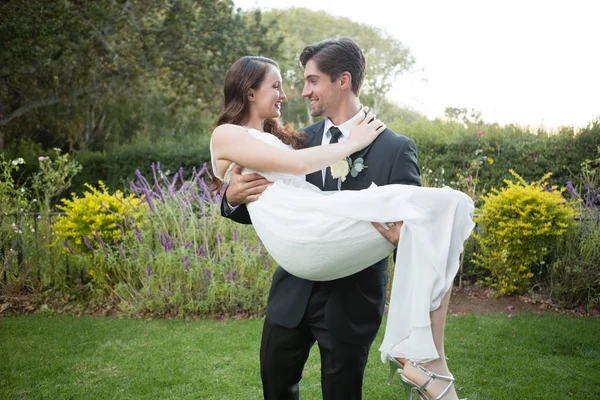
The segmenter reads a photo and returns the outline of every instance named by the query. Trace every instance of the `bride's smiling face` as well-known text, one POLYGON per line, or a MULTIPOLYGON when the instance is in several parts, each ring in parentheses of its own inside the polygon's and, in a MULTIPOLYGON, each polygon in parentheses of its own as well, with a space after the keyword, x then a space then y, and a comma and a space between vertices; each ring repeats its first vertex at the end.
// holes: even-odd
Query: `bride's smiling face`
POLYGON ((282 87, 282 78, 279 69, 272 65, 268 65, 267 70, 260 86, 256 90, 250 89, 248 96, 254 113, 256 113, 261 119, 270 118, 275 118, 281 116, 281 107, 282 101, 287 99, 282 87))

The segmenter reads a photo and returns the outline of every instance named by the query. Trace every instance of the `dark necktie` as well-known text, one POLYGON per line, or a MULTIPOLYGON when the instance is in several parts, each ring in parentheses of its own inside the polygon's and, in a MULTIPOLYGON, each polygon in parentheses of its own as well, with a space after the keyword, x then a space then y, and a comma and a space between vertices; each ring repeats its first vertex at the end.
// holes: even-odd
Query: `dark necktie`
MULTIPOLYGON (((338 179, 334 179, 331 174, 331 168, 327 166, 325 174, 325 179, 324 190, 327 191, 338 190, 338 179)), ((339 139, 342 135, 341 131, 336 127, 331 127, 329 130, 331 137, 330 144, 338 143, 339 139)))

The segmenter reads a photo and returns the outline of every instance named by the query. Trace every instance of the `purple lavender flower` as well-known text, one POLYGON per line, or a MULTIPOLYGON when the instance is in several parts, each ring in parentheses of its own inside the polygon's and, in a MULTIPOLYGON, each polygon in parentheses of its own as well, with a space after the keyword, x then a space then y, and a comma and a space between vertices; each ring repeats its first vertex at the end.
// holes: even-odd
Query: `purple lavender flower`
POLYGON ((118 214, 111 210, 110 209, 110 208, 105 205, 101 200, 100 203, 101 207, 102 207, 108 212, 113 215, 118 216, 118 214))
POLYGON ((206 184, 203 178, 202 177, 199 181, 201 189, 206 196, 208 201, 212 202, 210 203, 214 203, 216 202, 212 197, 210 194, 211 192, 207 185, 206 184))
POLYGON ((91 245, 87 237, 88 236, 82 235, 84 243, 90 250, 95 251, 95 250, 91 245))
POLYGON ((572 182, 567 180, 566 185, 567 190, 572 197, 579 198, 579 196, 576 191, 572 182))
POLYGON ((152 270, 149 266, 147 269, 147 276, 151 276, 152 274, 152 270))
POLYGON ((144 195, 144 197, 150 208, 152 212, 156 212, 156 210, 154 206, 151 195, 149 191, 145 189, 143 189, 145 197, 144 195))
POLYGON ((129 230, 131 227, 131 223, 128 217, 127 213, 125 213, 123 214, 125 221, 125 223, 129 230))
POLYGON ((126 205, 123 201, 123 200, 118 197, 117 193, 116 193, 112 195, 114 196, 113 197, 118 201, 124 206, 126 206, 126 205))
POLYGON ((169 186, 170 186, 169 188, 170 190, 175 188, 175 185, 177 180, 179 176, 179 171, 174 174, 173 180, 169 186))
MULTIPOLYGON (((157 169, 154 162, 151 165, 155 186, 157 193, 163 202, 164 203, 165 203, 165 199, 159 182, 156 173, 157 169)), ((157 162, 158 167, 160 166, 160 162, 157 162)))
POLYGON ((193 244, 193 242, 192 241, 188 241, 185 245, 184 249, 185 247, 186 249, 192 246, 193 244))
POLYGON ((266 270, 269 271, 271 267, 271 258, 269 257, 267 257, 266 262, 266 270))
POLYGON ((189 262, 186 262, 184 266, 184 267, 188 273, 190 270, 190 266, 189 262))
POLYGON ((137 239, 140 244, 142 243, 142 234, 136 222, 135 226, 134 233, 137 239))
POLYGON ((223 241, 223 236, 220 232, 218 235, 218 240, 221 244, 223 241))
POLYGON ((115 225, 120 229, 121 237, 122 238, 124 238, 125 237, 124 228, 122 225, 116 222, 115 221, 115 225))
MULTIPOLYGON (((206 162, 202 164, 201 170, 194 174, 198 177, 198 178, 203 175, 208 171, 208 167, 206 162)), ((195 167, 193 169, 195 172, 195 167)))
POLYGON ((186 255, 180 259, 180 262, 184 263, 188 261, 189 257, 190 256, 186 255))
POLYGON ((213 281, 213 277, 211 273, 208 268, 205 268, 205 272, 207 276, 210 281, 213 281))
POLYGON ((114 243, 118 249, 121 256, 125 261, 126 259, 123 248, 120 245, 117 239, 115 237, 114 242, 114 243))
POLYGON ((140 188, 136 186, 134 182, 130 182, 130 186, 135 194, 135 195, 139 197, 141 192, 141 190, 140 188))
POLYGON ((203 245, 200 245, 197 252, 197 256, 200 257, 206 257, 208 255, 206 251, 205 250, 203 245))
POLYGON ((138 257, 136 249, 135 250, 134 248, 133 253, 134 260, 138 260, 138 257))
POLYGON ((146 190, 150 191, 151 187, 147 180, 144 177, 138 169, 138 170, 135 171, 136 178, 137 177, 141 187, 146 189, 146 190))
POLYGON ((236 228, 234 231, 234 241, 237 241, 239 239, 240 235, 240 233, 238 229, 236 228))
POLYGON ((234 270, 230 270, 227 274, 225 278, 225 282, 228 283, 229 281, 234 282, 235 282, 235 272, 234 270))
POLYGON ((75 255, 75 253, 72 248, 69 244, 67 240, 65 240, 67 239, 63 240, 63 243, 66 249, 73 255, 75 255))
POLYGON ((99 233, 95 227, 94 230, 94 231, 97 238, 101 244, 103 250, 106 256, 107 255, 108 257, 109 253, 108 252, 104 241, 99 233))

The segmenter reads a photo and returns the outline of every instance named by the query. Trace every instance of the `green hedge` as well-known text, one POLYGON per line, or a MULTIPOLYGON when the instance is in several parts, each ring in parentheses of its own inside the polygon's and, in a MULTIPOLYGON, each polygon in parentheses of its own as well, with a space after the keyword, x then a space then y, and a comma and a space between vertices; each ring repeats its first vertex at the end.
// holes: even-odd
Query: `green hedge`
POLYGON ((140 140, 132 144, 120 146, 115 146, 107 151, 103 152, 82 151, 76 154, 76 160, 82 164, 83 168, 82 172, 74 178, 71 192, 82 194, 85 183, 95 183, 100 179, 112 190, 121 190, 129 188, 129 182, 135 177, 135 171, 139 170, 146 177, 152 177, 151 163, 160 162, 162 171, 169 172, 171 176, 182 167, 184 172, 184 178, 190 178, 194 166, 198 171, 204 163, 210 160, 209 144, 208 135, 200 134, 196 137, 177 138, 156 141, 140 140))
MULTIPOLYGON (((476 158, 476 151, 484 149, 483 154, 494 160, 493 166, 485 163, 480 170, 480 188, 487 190, 502 186, 504 179, 510 179, 509 169, 513 169, 526 180, 533 181, 538 179, 550 170, 553 174, 549 182, 560 186, 580 173, 580 164, 583 160, 595 158, 596 149, 600 142, 600 120, 596 120, 575 134, 573 128, 565 128, 557 134, 549 135, 543 131, 533 133, 515 126, 501 127, 495 124, 465 126, 457 122, 419 119, 407 124, 395 121, 389 124, 390 128, 415 140, 419 156, 419 164, 424 172, 431 170, 441 183, 450 184, 459 173, 464 175, 471 161, 476 158), (478 131, 483 131, 484 135, 478 136, 478 131)), ((82 172, 74 178, 72 191, 81 195, 84 183, 95 183, 102 179, 111 190, 128 188, 129 182, 138 168, 146 176, 151 173, 151 164, 160 160, 162 171, 169 171, 173 174, 182 167, 187 174, 191 173, 193 167, 199 168, 205 162, 210 160, 208 128, 203 128, 193 135, 153 140, 142 138, 130 144, 116 145, 103 152, 79 151, 75 157, 83 166, 82 172)), ((24 143, 21 149, 12 148, 7 151, 9 157, 25 156, 28 161, 27 172, 36 165, 35 157, 41 150, 38 145, 24 143)))
POLYGON ((513 126, 503 127, 492 125, 465 127, 455 122, 431 121, 424 120, 407 125, 391 126, 395 131, 414 139, 417 145, 420 166, 424 170, 431 169, 438 178, 448 184, 460 173, 464 175, 471 161, 476 158, 476 150, 487 149, 482 153, 493 159, 493 165, 485 165, 481 168, 479 179, 483 188, 488 190, 494 187, 500 187, 505 179, 510 179, 509 169, 513 169, 527 181, 536 181, 549 171, 553 173, 550 183, 562 186, 569 180, 580 173, 580 163, 587 159, 594 159, 600 142, 600 119, 575 134, 573 130, 565 128, 557 134, 549 135, 544 132, 532 133, 513 126), (482 136, 477 135, 479 131, 485 132, 482 136))

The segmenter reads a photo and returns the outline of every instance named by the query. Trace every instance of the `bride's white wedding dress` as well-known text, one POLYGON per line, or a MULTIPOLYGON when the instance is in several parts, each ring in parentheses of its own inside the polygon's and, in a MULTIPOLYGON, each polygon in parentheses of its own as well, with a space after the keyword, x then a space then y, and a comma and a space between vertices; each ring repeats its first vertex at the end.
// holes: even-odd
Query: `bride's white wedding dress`
MULTIPOLYGON (((459 256, 463 249, 463 243, 469 236, 474 226, 472 219, 474 209, 472 200, 464 193, 448 188, 428 188, 406 185, 373 186, 365 190, 324 192, 305 181, 305 177, 279 173, 260 173, 273 183, 257 201, 246 205, 256 232, 271 255, 284 270, 298 277, 315 281, 328 281, 351 275, 389 256, 395 249, 369 222, 403 221, 398 249, 385 334, 381 347, 382 361, 386 361, 387 355, 406 358, 420 362, 439 358, 431 332, 430 312, 438 307, 444 295, 451 286, 459 265, 459 256)), ((249 128, 247 133, 274 146, 294 151, 291 147, 283 143, 273 135, 249 128)), ((212 164, 214 174, 227 183, 234 165, 230 166, 222 178, 213 159, 212 164)), ((245 169, 243 173, 256 172, 245 169)))

